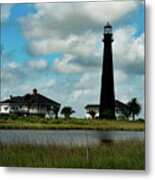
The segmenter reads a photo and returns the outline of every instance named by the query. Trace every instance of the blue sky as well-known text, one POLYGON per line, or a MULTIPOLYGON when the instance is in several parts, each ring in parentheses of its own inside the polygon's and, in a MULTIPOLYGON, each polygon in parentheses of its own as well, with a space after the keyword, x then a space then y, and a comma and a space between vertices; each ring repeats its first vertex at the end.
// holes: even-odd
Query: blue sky
POLYGON ((142 106, 142 111, 139 117, 144 117, 144 5, 143 1, 136 1, 131 1, 102 2, 64 3, 49 3, 27 4, 6 4, 1 5, 1 75, 1 99, 8 98, 10 94, 15 95, 22 95, 31 92, 33 88, 37 88, 39 92, 56 101, 60 102, 64 106, 69 105, 73 107, 76 112, 75 116, 80 117, 84 117, 84 107, 86 104, 99 103, 102 59, 103 45, 101 41, 103 37, 103 27, 108 21, 112 24, 114 37, 113 50, 115 85, 115 98, 127 103, 131 98, 136 97, 138 101, 142 106))

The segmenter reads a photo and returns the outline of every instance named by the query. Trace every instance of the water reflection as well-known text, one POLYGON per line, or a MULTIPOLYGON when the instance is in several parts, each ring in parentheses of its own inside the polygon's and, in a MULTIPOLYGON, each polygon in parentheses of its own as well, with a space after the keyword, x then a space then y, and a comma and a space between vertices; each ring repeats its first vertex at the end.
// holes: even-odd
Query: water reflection
POLYGON ((144 131, 104 131, 84 130, 1 130, 0 133, 0 143, 5 144, 27 144, 48 145, 67 145, 65 146, 74 145, 85 146, 99 144, 100 142, 113 141, 121 141, 140 140, 144 140, 144 131))

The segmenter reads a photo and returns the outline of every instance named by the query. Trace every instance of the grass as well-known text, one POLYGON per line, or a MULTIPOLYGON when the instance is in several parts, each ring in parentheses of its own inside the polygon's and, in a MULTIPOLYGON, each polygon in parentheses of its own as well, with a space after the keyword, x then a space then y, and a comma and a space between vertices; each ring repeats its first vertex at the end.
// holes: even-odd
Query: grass
POLYGON ((64 168, 82 168, 105 169, 126 169, 145 170, 145 152, 144 141, 130 141, 128 142, 113 142, 103 143, 99 145, 88 147, 72 147, 54 146, 48 145, 50 146, 28 145, 1 145, 0 166, 11 167, 31 167, 64 168))
POLYGON ((9 118, 1 118, 0 121, 0 129, 69 129, 96 130, 144 130, 145 125, 144 122, 140 121, 134 121, 136 122, 124 120, 99 120, 93 119, 95 120, 89 119, 65 119, 59 118, 61 119, 50 119, 34 117, 19 117, 15 119, 9 118))

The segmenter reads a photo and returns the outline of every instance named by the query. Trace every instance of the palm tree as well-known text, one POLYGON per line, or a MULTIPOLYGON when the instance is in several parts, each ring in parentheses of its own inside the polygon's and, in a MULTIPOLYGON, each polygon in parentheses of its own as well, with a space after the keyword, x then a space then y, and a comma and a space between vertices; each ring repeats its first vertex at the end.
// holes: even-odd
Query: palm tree
POLYGON ((62 111, 61 109, 61 114, 63 114, 65 118, 65 119, 70 118, 70 115, 76 112, 71 108, 73 107, 67 106, 65 107, 63 107, 62 111))
POLYGON ((52 106, 52 110, 55 115, 55 118, 58 119, 58 113, 60 109, 60 105, 59 104, 55 104, 52 106))
POLYGON ((97 113, 93 110, 89 110, 87 113, 91 115, 92 119, 94 119, 96 114, 97 113))
POLYGON ((129 110, 132 116, 132 120, 134 121, 135 119, 135 115, 138 115, 140 113, 141 109, 141 107, 139 103, 138 103, 136 98, 132 98, 134 99, 130 99, 132 100, 128 102, 129 110))

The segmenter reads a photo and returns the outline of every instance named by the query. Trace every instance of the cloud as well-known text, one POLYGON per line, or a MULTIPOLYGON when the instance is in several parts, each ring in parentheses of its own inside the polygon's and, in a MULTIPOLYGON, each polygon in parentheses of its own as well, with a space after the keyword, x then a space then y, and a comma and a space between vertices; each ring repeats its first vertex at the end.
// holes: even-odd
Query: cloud
POLYGON ((117 84, 118 86, 118 84, 127 82, 128 76, 125 72, 122 71, 124 70, 118 70, 114 71, 114 80, 115 84, 117 84))
POLYGON ((0 15, 1 13, 1 19, 0 17, 1 23, 2 23, 6 22, 9 18, 10 17, 11 9, 13 5, 14 4, 1 4, 0 7, 1 5, 0 11, 1 9, 0 15))
POLYGON ((86 57, 71 55, 73 54, 66 54, 61 58, 59 58, 55 59, 54 64, 54 69, 60 73, 65 74, 83 73, 87 71, 90 72, 98 71, 100 69, 101 65, 101 59, 98 55, 92 54, 91 53, 90 57, 84 58, 86 57))
MULTIPOLYGON (((113 56, 114 62, 114 66, 116 73, 117 78, 116 81, 118 81, 119 76, 124 75, 120 78, 127 76, 126 74, 144 74, 144 34, 141 34, 141 35, 137 37, 135 36, 136 32, 136 30, 134 26, 126 26, 128 27, 124 27, 117 29, 114 33, 113 56)), ((75 45, 73 42, 72 46, 68 47, 65 44, 65 50, 66 52, 70 52, 70 56, 66 55, 60 59, 55 60, 54 67, 56 70, 62 73, 73 73, 89 71, 97 71, 101 69, 102 63, 102 57, 103 47, 101 47, 100 37, 97 34, 95 38, 94 39, 95 34, 91 34, 91 35, 88 33, 91 40, 88 42, 86 41, 87 37, 86 35, 82 37, 83 36, 80 36, 78 41, 80 41, 80 43, 76 42, 75 45), (80 49, 84 49, 84 50, 80 52, 80 49), (83 51, 87 52, 89 53, 83 53, 83 51), (79 53, 77 50, 79 47, 79 53), (76 48, 73 47, 75 46, 76 48)))
POLYGON ((114 33, 114 46, 113 50, 114 54, 114 65, 116 69, 123 71, 129 74, 144 74, 144 34, 141 34, 141 35, 137 37, 135 36, 136 32, 136 29, 132 26, 128 26, 116 30, 114 33))
POLYGON ((82 74, 81 78, 79 80, 75 85, 75 88, 78 89, 93 89, 95 86, 95 88, 100 86, 101 80, 101 73, 95 72, 96 73, 91 72, 87 72, 87 73, 82 74))
POLYGON ((23 69, 20 65, 20 64, 13 62, 9 63, 8 64, 3 66, 2 68, 1 66, 1 83, 2 87, 4 87, 8 85, 9 83, 9 87, 11 87, 15 85, 16 84, 25 83, 23 82, 27 79, 28 75, 27 72, 23 70, 23 69))
POLYGON ((128 79, 127 83, 121 83, 116 86, 115 91, 116 97, 121 100, 125 102, 128 102, 131 98, 136 97, 137 97, 137 98, 143 105, 144 101, 144 76, 134 75, 133 76, 129 76, 128 79))
POLYGON ((81 70, 80 66, 79 66, 73 62, 74 60, 74 56, 72 55, 68 55, 70 54, 66 55, 62 58, 57 58, 55 61, 54 67, 58 72, 65 73, 75 73, 80 72, 80 68, 81 70))
POLYGON ((56 83, 55 79, 52 79, 48 80, 48 81, 43 83, 42 85, 41 83, 40 89, 51 89, 49 88, 54 87, 52 86, 56 83))
MULTIPOLYGON (((102 2, 64 3, 41 3, 36 4, 37 13, 23 17, 19 20, 23 28, 23 32, 25 36, 29 41, 29 52, 34 56, 49 55, 60 51, 64 56, 55 60, 54 65, 55 70, 61 73, 73 73, 89 71, 96 71, 101 66, 102 62, 101 24, 105 24, 109 20, 115 23, 129 13, 137 8, 139 4, 135 1, 129 1, 127 2, 102 2)), ((114 32, 114 59, 115 69, 121 71, 121 70, 127 73, 135 73, 143 74, 143 52, 144 36, 138 37, 133 37, 137 30, 132 26, 122 27, 122 26, 114 32)))
POLYGON ((19 64, 15 62, 10 62, 9 64, 8 62, 8 67, 10 67, 12 69, 17 69, 19 66, 19 64))
MULTIPOLYGON (((62 73, 74 73, 87 71, 96 71, 102 65, 102 61, 101 24, 105 24, 107 19, 115 23, 126 15, 127 16, 129 12, 134 11, 139 4, 135 1, 130 1, 126 2, 107 2, 64 3, 56 4, 58 3, 39 3, 35 5, 37 9, 37 13, 29 15, 20 19, 20 22, 23 28, 24 35, 29 41, 29 51, 32 56, 51 55, 56 52, 62 52, 63 57, 55 60, 54 65, 55 70, 62 73)), ((121 70, 127 73, 144 74, 143 55, 144 34, 139 37, 135 37, 136 30, 134 26, 128 26, 122 27, 122 26, 114 31, 114 59, 115 69, 120 71, 121 70)))
POLYGON ((67 100, 73 103, 74 101, 74 103, 80 100, 81 99, 85 99, 88 95, 89 93, 90 95, 91 91, 87 89, 88 90, 83 89, 85 90, 76 90, 72 92, 69 96, 69 100, 67 100))
POLYGON ((50 38, 38 40, 36 42, 35 40, 30 43, 29 51, 34 55, 44 55, 51 54, 55 52, 60 52, 70 54, 80 55, 81 56, 86 57, 90 56, 90 54, 96 50, 96 46, 98 34, 92 33, 88 31, 84 34, 80 36, 76 35, 72 35, 72 34, 67 37, 65 38, 67 39, 62 39, 59 37, 53 37, 51 40, 50 38))
POLYGON ((75 34, 82 34, 89 29, 96 31, 96 28, 108 21, 113 22, 121 18, 133 10, 137 7, 136 1, 129 1, 127 2, 100 2, 66 3, 60 3, 62 4, 54 3, 40 3, 36 4, 37 12, 36 14, 31 14, 27 17, 21 18, 20 22, 22 23, 23 31, 25 35, 28 39, 32 39, 36 40, 57 37, 57 36, 62 38, 66 37, 70 35, 70 33, 75 34), (29 24, 29 26, 26 25, 29 24))
POLYGON ((83 57, 91 57, 93 52, 97 53, 96 43, 99 38, 100 31, 102 31, 101 26, 108 21, 113 22, 122 18, 127 14, 132 11, 137 7, 137 3, 134 0, 129 2, 99 2, 61 3, 41 3, 35 4, 38 13, 28 15, 19 19, 22 27, 22 30, 25 36, 29 41, 28 47, 30 54, 36 56, 43 55, 47 55, 51 54, 55 52, 62 52, 66 54, 70 54, 79 55, 83 57))
POLYGON ((47 68, 48 66, 48 61, 43 59, 39 59, 41 60, 33 61, 28 61, 28 66, 31 68, 38 70, 43 70, 47 68))

